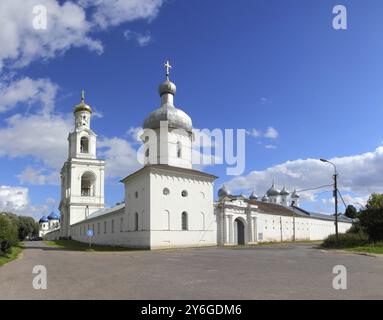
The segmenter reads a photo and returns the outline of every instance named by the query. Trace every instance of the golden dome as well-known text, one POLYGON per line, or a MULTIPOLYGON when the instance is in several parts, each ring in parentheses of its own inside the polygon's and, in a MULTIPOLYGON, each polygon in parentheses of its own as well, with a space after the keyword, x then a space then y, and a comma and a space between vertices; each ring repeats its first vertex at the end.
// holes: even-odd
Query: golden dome
POLYGON ((86 111, 90 113, 92 113, 92 110, 90 106, 85 103, 85 94, 84 90, 82 90, 81 101, 79 104, 74 107, 74 113, 81 111, 86 111))

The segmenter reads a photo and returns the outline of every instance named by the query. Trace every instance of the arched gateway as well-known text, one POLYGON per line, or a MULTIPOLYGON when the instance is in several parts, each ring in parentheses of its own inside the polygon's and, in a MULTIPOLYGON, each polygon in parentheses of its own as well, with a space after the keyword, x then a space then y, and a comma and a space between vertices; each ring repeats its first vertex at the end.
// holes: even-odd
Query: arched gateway
POLYGON ((235 244, 242 245, 246 244, 245 243, 245 224, 242 219, 238 218, 234 220, 234 238, 235 244))

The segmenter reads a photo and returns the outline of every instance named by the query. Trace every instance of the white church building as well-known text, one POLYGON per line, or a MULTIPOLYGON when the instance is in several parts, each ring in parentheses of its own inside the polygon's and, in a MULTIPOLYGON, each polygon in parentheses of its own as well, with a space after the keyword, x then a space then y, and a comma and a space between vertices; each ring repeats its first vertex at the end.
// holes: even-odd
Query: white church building
MULTIPOLYGON (((291 195, 284 187, 280 192, 274 184, 260 201, 254 192, 248 197, 231 195, 224 185, 219 191, 218 200, 214 201, 213 187, 216 176, 192 168, 192 145, 194 137, 191 117, 174 106, 176 87, 169 79, 169 64, 167 63, 166 79, 159 87, 161 105, 147 116, 143 124, 144 164, 142 168, 121 180, 125 190, 125 201, 111 208, 104 208, 104 179, 105 161, 97 158, 96 151, 97 136, 91 129, 92 108, 85 103, 84 92, 80 103, 74 109, 75 127, 68 137, 68 158, 61 169, 61 199, 59 207, 61 219, 59 228, 43 233, 46 239, 70 238, 82 242, 89 242, 87 230, 93 230, 92 243, 105 245, 134 247, 152 249, 162 248, 246 244, 268 241, 304 240, 314 240, 323 239, 335 231, 334 216, 312 213, 299 208, 299 197, 295 190, 291 195)), ((345 232, 350 228, 352 221, 343 216, 339 216, 339 232, 345 232)))

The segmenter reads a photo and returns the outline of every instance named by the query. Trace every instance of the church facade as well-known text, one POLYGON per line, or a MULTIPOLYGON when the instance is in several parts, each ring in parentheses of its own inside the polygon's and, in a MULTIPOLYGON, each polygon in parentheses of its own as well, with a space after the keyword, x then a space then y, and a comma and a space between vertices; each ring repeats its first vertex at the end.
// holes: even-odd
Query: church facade
MULTIPOLYGON (((224 186, 219 190, 218 201, 214 202, 213 191, 215 176, 192 168, 192 145, 194 137, 191 117, 174 105, 176 90, 175 84, 169 80, 169 64, 167 63, 166 80, 159 86, 160 106, 148 115, 144 121, 142 138, 144 149, 144 164, 142 168, 121 180, 124 186, 125 201, 111 208, 104 208, 104 175, 105 161, 97 158, 96 151, 97 136, 91 129, 90 122, 93 108, 86 104, 83 93, 80 104, 74 107, 75 128, 68 138, 68 158, 61 171, 60 227, 43 235, 47 239, 69 238, 83 242, 89 242, 88 230, 93 230, 92 243, 107 245, 155 249, 160 248, 247 244, 265 241, 278 241, 307 239, 312 240, 322 239, 334 232, 334 217, 307 212, 299 208, 299 196, 295 191, 291 194, 284 188, 280 191, 276 189, 274 184, 260 201, 254 192, 247 198, 241 195, 233 196, 224 186)), ((344 232, 351 227, 351 220, 340 215, 339 231, 344 232)))

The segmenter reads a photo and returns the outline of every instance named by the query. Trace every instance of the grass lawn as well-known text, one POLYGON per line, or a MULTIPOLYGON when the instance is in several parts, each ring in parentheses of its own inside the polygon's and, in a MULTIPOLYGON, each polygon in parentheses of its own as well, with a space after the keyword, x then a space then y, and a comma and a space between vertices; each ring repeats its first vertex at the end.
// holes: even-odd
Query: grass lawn
POLYGON ((89 248, 89 244, 88 243, 84 243, 72 240, 56 240, 54 241, 45 241, 45 243, 49 246, 58 248, 66 250, 76 251, 97 252, 104 252, 127 251, 135 251, 142 250, 142 249, 122 247, 117 247, 98 245, 92 244, 91 248, 89 248))
POLYGON ((11 251, 12 252, 4 256, 2 255, 0 255, 0 266, 1 266, 17 258, 19 254, 20 254, 22 250, 22 246, 21 245, 17 245, 19 246, 12 247, 11 251))
POLYGON ((383 244, 375 245, 373 245, 369 244, 371 245, 360 246, 348 248, 346 248, 343 250, 354 252, 359 252, 377 254, 383 254, 383 244))

